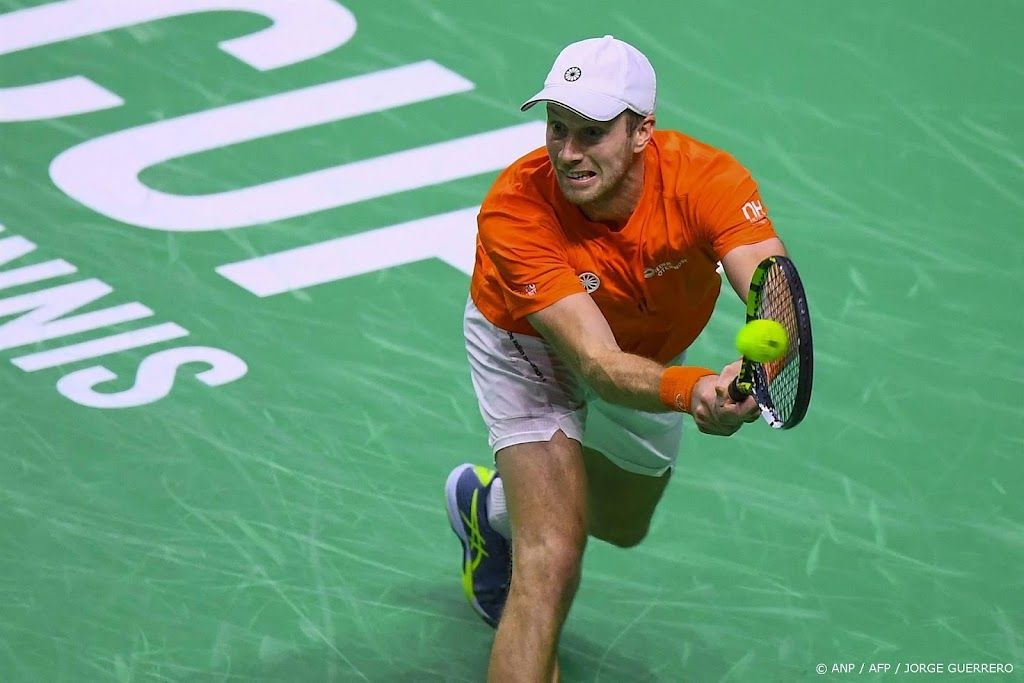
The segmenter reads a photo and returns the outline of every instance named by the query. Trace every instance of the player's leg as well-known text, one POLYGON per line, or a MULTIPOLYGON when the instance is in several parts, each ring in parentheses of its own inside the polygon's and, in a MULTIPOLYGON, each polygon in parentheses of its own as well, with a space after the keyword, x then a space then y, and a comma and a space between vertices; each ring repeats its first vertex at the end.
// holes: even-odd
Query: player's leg
POLYGON ((558 430, 549 442, 524 443, 500 450, 496 457, 503 484, 511 522, 514 564, 511 585, 492 649, 489 679, 501 681, 545 681, 557 676, 557 648, 560 632, 579 584, 581 561, 587 537, 587 495, 586 472, 580 443, 558 430))
POLYGON ((595 397, 590 400, 586 428, 583 439, 585 463, 588 477, 589 533, 595 537, 621 547, 630 547, 637 544, 646 536, 653 513, 668 483, 682 441, 683 417, 677 413, 649 413, 606 403, 595 397))
MULTIPOLYGON (((585 408, 582 390, 576 378, 542 338, 510 333, 493 326, 469 300, 466 309, 464 330, 472 381, 488 433, 488 440, 497 460, 519 451, 545 454, 548 449, 573 449, 581 478, 585 476, 579 442, 582 437, 585 408)), ((446 486, 449 520, 462 545, 462 583, 468 599, 478 613, 493 627, 501 617, 512 576, 509 559, 510 528, 505 503, 508 487, 503 477, 492 477, 484 467, 463 464, 453 470, 446 486)))
POLYGON ((588 484, 588 534, 619 547, 631 547, 637 545, 646 535, 650 526, 650 520, 671 476, 671 468, 659 476, 634 473, 624 470, 598 451, 588 448, 583 450, 588 484))

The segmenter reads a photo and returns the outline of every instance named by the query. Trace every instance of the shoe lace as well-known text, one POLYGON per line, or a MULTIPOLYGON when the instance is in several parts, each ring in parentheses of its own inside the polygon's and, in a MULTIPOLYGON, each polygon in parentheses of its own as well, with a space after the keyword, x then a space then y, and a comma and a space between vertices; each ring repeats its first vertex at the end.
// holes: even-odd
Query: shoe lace
POLYGON ((473 492, 470 508, 470 515, 467 517, 465 513, 460 511, 460 514, 470 532, 469 539, 470 549, 475 552, 472 556, 470 566, 471 570, 475 570, 479 565, 483 558, 489 556, 485 546, 485 540, 481 533, 479 524, 478 501, 480 491, 477 490, 473 492))

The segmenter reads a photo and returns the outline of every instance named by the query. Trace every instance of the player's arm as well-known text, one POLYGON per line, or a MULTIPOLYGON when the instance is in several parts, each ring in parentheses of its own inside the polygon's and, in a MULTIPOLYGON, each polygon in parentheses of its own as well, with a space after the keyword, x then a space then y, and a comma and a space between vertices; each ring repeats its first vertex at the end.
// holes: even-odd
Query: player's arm
POLYGON ((659 389, 663 366, 649 359, 623 352, 619 347, 605 318, 591 297, 585 293, 577 293, 566 297, 536 313, 526 316, 529 321, 554 347, 557 353, 606 401, 652 412, 664 412, 669 409, 660 402, 659 389))
POLYGON ((765 258, 775 255, 788 255, 782 242, 777 238, 771 238, 760 242, 736 247, 723 256, 721 260, 726 275, 730 283, 742 302, 746 305, 749 287, 754 270, 765 258))
POLYGON ((552 345, 556 351, 591 387, 604 401, 651 412, 665 412, 670 409, 665 396, 675 394, 675 386, 687 385, 679 391, 688 398, 675 408, 691 413, 702 432, 720 435, 730 435, 755 415, 749 405, 729 402, 717 390, 719 385, 727 386, 738 370, 735 364, 728 366, 723 375, 701 374, 700 369, 673 368, 666 373, 666 368, 655 361, 625 352, 620 349, 604 316, 588 294, 578 293, 564 298, 538 312, 528 315, 527 319, 552 345))

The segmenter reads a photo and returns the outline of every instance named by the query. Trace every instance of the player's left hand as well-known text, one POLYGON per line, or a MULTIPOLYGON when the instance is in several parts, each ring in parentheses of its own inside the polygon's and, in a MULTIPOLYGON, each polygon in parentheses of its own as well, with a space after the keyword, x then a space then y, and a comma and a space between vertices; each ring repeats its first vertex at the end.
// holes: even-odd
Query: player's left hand
POLYGON ((728 436, 739 430, 743 424, 756 421, 760 415, 760 409, 754 398, 749 396, 739 403, 732 401, 727 388, 739 372, 741 361, 737 361, 726 366, 719 375, 713 375, 702 378, 695 387, 694 392, 692 415, 700 431, 708 434, 728 436))
POLYGON ((742 362, 742 358, 726 366, 718 376, 715 388, 718 407, 723 413, 736 414, 743 423, 751 423, 757 421, 761 415, 761 410, 753 396, 749 395, 740 403, 735 402, 729 395, 728 387, 739 373, 742 362))

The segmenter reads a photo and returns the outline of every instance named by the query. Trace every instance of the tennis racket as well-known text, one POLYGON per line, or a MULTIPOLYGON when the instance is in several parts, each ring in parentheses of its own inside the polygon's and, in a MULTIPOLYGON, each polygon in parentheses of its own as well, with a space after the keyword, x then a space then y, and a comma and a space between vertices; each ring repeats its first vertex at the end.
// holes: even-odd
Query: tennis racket
POLYGON ((769 319, 779 322, 786 330, 789 342, 787 353, 779 360, 761 363, 743 357, 740 371, 729 387, 730 398, 739 403, 752 393, 762 411, 762 417, 775 429, 790 429, 800 423, 806 413, 811 397, 813 377, 813 350, 811 326, 805 293, 798 272, 790 259, 784 256, 771 256, 761 262, 753 274, 747 301, 746 320, 769 319))

